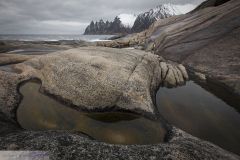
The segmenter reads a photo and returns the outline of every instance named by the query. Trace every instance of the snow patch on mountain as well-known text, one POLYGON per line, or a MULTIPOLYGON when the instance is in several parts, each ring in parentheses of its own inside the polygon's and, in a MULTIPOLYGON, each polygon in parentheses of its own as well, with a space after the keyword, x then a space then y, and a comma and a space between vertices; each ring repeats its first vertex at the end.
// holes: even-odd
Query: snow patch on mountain
POLYGON ((175 5, 168 3, 169 4, 164 4, 160 5, 153 9, 149 10, 149 11, 139 15, 139 16, 152 18, 159 19, 167 18, 167 17, 176 15, 185 14, 189 12, 195 8, 196 6, 192 4, 179 5, 175 5))
POLYGON ((163 4, 161 5, 160 5, 155 8, 150 10, 150 14, 151 12, 153 16, 154 14, 157 18, 159 15, 163 15, 162 17, 164 17, 164 15, 167 17, 167 15, 177 15, 181 14, 181 12, 175 5, 169 4, 163 4))
POLYGON ((168 3, 169 4, 164 4, 160 5, 153 9, 149 10, 149 11, 139 15, 145 17, 147 16, 151 18, 161 19, 176 15, 185 14, 189 12, 195 8, 196 6, 192 4, 179 5, 175 5, 168 3))
POLYGON ((135 20, 136 20, 137 16, 132 14, 121 14, 117 16, 120 18, 122 24, 126 27, 127 27, 131 28, 134 24, 135 20))
POLYGON ((179 5, 174 5, 169 3, 167 4, 162 4, 153 9, 151 9, 148 11, 139 15, 138 16, 136 19, 132 28, 132 32, 140 32, 144 30, 149 28, 149 26, 153 24, 155 21, 177 15, 184 14, 192 10, 197 6, 195 6, 191 4, 179 5))
POLYGON ((102 20, 95 22, 92 21, 88 27, 86 29, 84 34, 126 34, 140 32, 144 30, 149 28, 155 21, 173 16, 187 13, 194 9, 197 6, 195 6, 191 4, 179 5, 174 5, 169 3, 167 4, 162 4, 153 9, 150 9, 149 11, 139 14, 138 16, 131 14, 124 13, 117 16, 115 18, 113 21, 106 21, 106 22, 102 20))
POLYGON ((179 10, 181 14, 185 14, 195 9, 197 6, 192 4, 186 4, 184 5, 175 5, 175 7, 179 10))

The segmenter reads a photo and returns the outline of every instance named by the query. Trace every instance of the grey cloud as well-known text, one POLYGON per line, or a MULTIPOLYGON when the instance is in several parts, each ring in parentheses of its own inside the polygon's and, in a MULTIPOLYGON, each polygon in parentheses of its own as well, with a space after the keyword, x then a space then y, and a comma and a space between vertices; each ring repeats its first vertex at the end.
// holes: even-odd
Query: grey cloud
POLYGON ((34 0, 0 0, 0 34, 7 34, 11 33, 16 34, 25 33, 33 34, 44 33, 54 33, 52 34, 61 33, 69 34, 72 33, 82 33, 87 24, 92 20, 98 20, 101 18, 105 20, 109 20, 113 19, 117 15, 123 13, 127 13, 138 14, 142 12, 146 11, 160 4, 168 3, 179 4, 199 4, 204 0, 124 0, 64 0, 66 1, 58 0, 50 0, 46 1, 34 0), (57 23, 54 26, 53 23, 45 23, 46 21, 59 22, 61 21, 63 23, 57 23), (80 25, 70 26, 71 23, 80 25))

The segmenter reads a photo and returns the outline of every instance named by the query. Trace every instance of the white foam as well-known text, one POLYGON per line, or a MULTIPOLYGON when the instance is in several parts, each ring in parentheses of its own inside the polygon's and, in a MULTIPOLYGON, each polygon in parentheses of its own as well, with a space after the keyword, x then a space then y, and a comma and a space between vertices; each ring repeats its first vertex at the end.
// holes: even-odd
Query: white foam
POLYGON ((91 39, 93 40, 89 40, 87 41, 92 42, 105 41, 110 41, 112 40, 108 40, 96 39, 91 39))
POLYGON ((8 53, 15 53, 24 52, 24 50, 20 49, 16 50, 15 50, 7 52, 8 53))

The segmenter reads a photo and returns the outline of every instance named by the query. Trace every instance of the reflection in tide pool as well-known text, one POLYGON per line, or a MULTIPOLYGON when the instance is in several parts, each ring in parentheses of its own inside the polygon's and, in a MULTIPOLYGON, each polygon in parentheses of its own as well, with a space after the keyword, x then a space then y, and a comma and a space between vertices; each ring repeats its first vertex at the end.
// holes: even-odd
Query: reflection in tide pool
POLYGON ((17 113, 18 121, 23 128, 33 130, 74 130, 83 132, 96 139, 102 141, 115 144, 149 144, 163 142, 165 137, 166 131, 159 121, 155 122, 137 115, 124 113, 85 113, 79 112, 75 110, 65 106, 51 98, 39 92, 40 84, 36 82, 28 82, 20 87, 20 92, 24 97, 18 109, 17 113))
POLYGON ((160 88, 156 96, 158 109, 162 116, 170 123, 195 136, 212 142, 218 145, 227 150, 240 154, 240 114, 232 107, 228 105, 223 101, 205 90, 198 85, 191 81, 184 86, 178 88, 170 89, 164 88, 160 88))

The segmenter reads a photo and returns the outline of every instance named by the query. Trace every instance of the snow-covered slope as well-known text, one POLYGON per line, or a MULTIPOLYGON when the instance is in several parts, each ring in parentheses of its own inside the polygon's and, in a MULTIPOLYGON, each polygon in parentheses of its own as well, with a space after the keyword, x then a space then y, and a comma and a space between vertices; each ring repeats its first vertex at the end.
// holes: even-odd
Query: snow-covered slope
POLYGON ((196 7, 193 5, 189 4, 185 5, 181 5, 163 4, 164 5, 160 5, 155 8, 148 11, 137 16, 132 14, 128 14, 124 13, 117 16, 115 18, 113 21, 106 21, 106 22, 102 20, 95 22, 91 22, 89 26, 86 29, 84 34, 126 34, 134 32, 140 32, 146 29, 148 29, 151 24, 160 19, 168 18, 168 17, 172 16, 186 13, 194 9, 196 7))
POLYGON ((146 29, 153 23, 157 20, 167 18, 176 15, 184 14, 190 11, 196 7, 193 5, 178 5, 166 4, 162 4, 153 9, 151 9, 147 12, 140 14, 136 19, 132 28, 132 31, 135 32, 140 32, 146 29))
POLYGON ((136 20, 137 16, 132 14, 121 14, 117 16, 120 18, 122 24, 126 27, 127 27, 131 28, 134 24, 135 20, 136 20))
POLYGON ((167 4, 162 4, 164 5, 160 5, 153 9, 149 10, 149 11, 144 13, 138 16, 153 18, 158 19, 161 19, 169 17, 174 15, 178 15, 181 14, 181 13, 175 5, 167 4))

